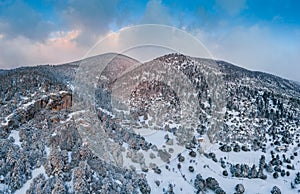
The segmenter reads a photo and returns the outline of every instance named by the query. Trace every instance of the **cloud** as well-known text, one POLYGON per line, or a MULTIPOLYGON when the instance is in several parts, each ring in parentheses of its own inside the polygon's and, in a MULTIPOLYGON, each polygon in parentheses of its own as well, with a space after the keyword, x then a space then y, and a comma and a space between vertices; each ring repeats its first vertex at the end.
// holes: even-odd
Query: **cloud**
POLYGON ((246 4, 246 0, 216 0, 215 3, 217 8, 219 8, 224 11, 226 11, 229 15, 234 16, 238 14, 244 9, 247 7, 246 4))
POLYGON ((117 15, 116 9, 119 1, 117 0, 102 1, 92 0, 88 2, 84 0, 75 0, 73 1, 68 1, 68 3, 60 5, 56 5, 56 9, 58 10, 58 15, 60 16, 65 28, 68 29, 81 29, 81 34, 77 38, 77 42, 82 45, 92 45, 99 37, 101 35, 108 33, 110 30, 110 25, 119 19, 117 15))
POLYGON ((268 71, 286 77, 299 80, 297 73, 299 72, 300 35, 297 7, 293 5, 288 0, 285 4, 279 3, 269 3, 270 9, 264 9, 259 1, 233 0, 193 1, 152 0, 148 1, 122 0, 91 0, 87 3, 83 0, 72 0, 64 1, 46 0, 39 2, 16 0, 0 1, 0 68, 12 68, 17 66, 71 61, 82 57, 88 49, 92 47, 101 37, 105 37, 108 33, 121 29, 122 27, 148 23, 173 25, 197 35, 215 56, 250 69, 268 71))
MULTIPOLYGON (((117 9, 119 0, 100 1, 92 0, 88 2, 82 0, 58 1, 47 0, 40 3, 33 3, 29 4, 24 1, 18 0, 12 1, 1 2, 0 11, 0 68, 12 68, 20 66, 52 63, 61 63, 78 59, 84 56, 85 52, 96 43, 100 36, 106 35, 110 30, 110 25, 116 21, 127 19, 121 14, 117 13, 117 9), (43 10, 40 6, 49 5, 49 10, 43 10)), ((118 21, 119 25, 122 22, 118 21)))
POLYGON ((0 6, 0 32, 6 35, 6 38, 15 38, 20 36, 40 42, 46 40, 51 33, 55 31, 67 31, 80 28, 82 33, 77 37, 79 44, 90 44, 98 38, 99 34, 106 34, 110 29, 110 25, 115 22, 122 23, 118 20, 125 20, 124 15, 118 13, 117 10, 120 0, 113 0, 105 1, 91 0, 87 3, 86 1, 82 0, 56 1, 50 0, 45 0, 40 3, 35 2, 31 3, 20 0, 14 0, 16 1, 7 2, 0 6))
POLYGON ((147 4, 146 9, 142 18, 141 23, 146 24, 166 24, 171 25, 172 23, 172 19, 170 15, 169 16, 169 11, 167 7, 163 5, 161 0, 150 0, 147 4))
POLYGON ((205 31, 198 30, 191 32, 194 34, 202 41, 216 58, 225 60, 246 68, 253 70, 269 72, 283 77, 300 81, 299 76, 300 68, 299 64, 300 58, 299 54, 300 52, 300 44, 294 44, 294 42, 299 42, 300 38, 299 34, 292 32, 289 36, 284 38, 274 35, 271 29, 257 25, 248 27, 242 26, 232 28, 226 32, 212 33, 205 31))
POLYGON ((13 67, 26 66, 46 64, 57 64, 75 60, 76 59, 80 59, 84 54, 87 49, 76 44, 74 40, 80 33, 80 31, 73 30, 75 31, 63 32, 55 32, 51 35, 52 37, 48 39, 43 42, 37 42, 25 37, 21 36, 11 39, 0 39, 0 50, 3 52, 0 52, 0 67, 5 69, 13 67))

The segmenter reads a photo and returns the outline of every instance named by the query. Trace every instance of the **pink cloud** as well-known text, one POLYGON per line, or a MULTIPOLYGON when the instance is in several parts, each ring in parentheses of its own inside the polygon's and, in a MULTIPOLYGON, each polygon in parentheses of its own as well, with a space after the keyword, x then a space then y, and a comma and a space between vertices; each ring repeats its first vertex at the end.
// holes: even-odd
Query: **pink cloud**
POLYGON ((22 36, 13 39, 5 40, 0 38, 1 45, 0 48, 2 51, 0 54, 1 61, 0 64, 0 68, 12 68, 20 66, 28 65, 51 64, 56 64, 63 63, 67 61, 72 61, 76 59, 79 59, 83 56, 87 49, 80 46, 76 43, 75 39, 79 36, 80 32, 79 30, 73 30, 66 32, 62 31, 56 32, 51 34, 51 37, 42 42, 33 41, 29 39, 22 36))

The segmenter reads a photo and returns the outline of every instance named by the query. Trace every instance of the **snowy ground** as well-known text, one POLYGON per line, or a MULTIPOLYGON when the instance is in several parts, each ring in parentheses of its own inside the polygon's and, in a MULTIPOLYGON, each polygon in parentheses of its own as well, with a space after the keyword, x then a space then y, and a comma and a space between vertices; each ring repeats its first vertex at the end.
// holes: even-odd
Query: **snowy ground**
POLYGON ((40 174, 44 174, 44 175, 47 179, 47 173, 46 175, 45 170, 43 166, 40 166, 42 167, 33 170, 32 173, 32 178, 28 180, 27 181, 19 190, 15 191, 15 194, 22 194, 26 193, 26 192, 30 187, 30 185, 34 178, 35 178, 40 174))
MULTIPOLYGON (((240 183, 244 185, 246 194, 259 194, 270 193, 273 186, 278 186, 283 194, 293 193, 296 191, 289 188, 291 188, 290 184, 295 176, 295 172, 289 177, 287 177, 275 179, 268 173, 268 180, 257 179, 237 178, 228 176, 227 178, 221 174, 224 169, 221 168, 220 163, 216 163, 202 155, 197 154, 196 158, 192 158, 188 155, 188 151, 181 154, 185 157, 185 161, 181 163, 182 168, 179 171, 176 164, 180 163, 176 160, 172 161, 168 164, 170 171, 162 167, 162 173, 159 175, 150 170, 147 174, 147 179, 152 189, 152 193, 163 193, 163 188, 167 189, 169 184, 175 184, 180 186, 174 186, 174 193, 195 193, 195 189, 193 185, 193 181, 199 172, 204 178, 211 177, 215 178, 219 183, 221 188, 227 193, 234 193, 234 187, 240 183), (193 173, 189 172, 188 167, 193 166, 195 170, 193 173), (159 187, 154 183, 158 179, 161 183, 159 187), (194 160, 195 162, 190 163, 190 160, 194 160), (182 175, 185 175, 186 179, 184 179, 182 175)), ((257 159, 255 163, 258 163, 261 153, 257 152, 245 152, 239 155, 235 153, 229 154, 224 154, 215 149, 215 153, 219 156, 225 155, 230 157, 228 161, 239 163, 248 163, 250 158, 252 160, 257 159)), ((299 169, 299 163, 295 169, 299 169)))
MULTIPOLYGON (((269 162, 271 158, 270 155, 259 151, 252 151, 246 152, 242 151, 238 152, 233 152, 226 153, 219 150, 219 145, 217 144, 204 143, 205 151, 207 153, 214 152, 219 162, 214 162, 210 159, 202 155, 197 152, 197 156, 193 158, 189 155, 189 151, 184 149, 178 145, 174 144, 173 148, 175 149, 179 148, 176 155, 180 152, 185 157, 185 161, 180 163, 181 167, 180 171, 177 166, 179 162, 177 158, 173 155, 174 159, 168 164, 163 162, 157 158, 153 159, 149 159, 149 153, 143 151, 146 163, 149 164, 150 162, 157 163, 162 172, 159 175, 150 169, 145 173, 149 184, 151 188, 152 193, 163 193, 163 190, 167 190, 171 183, 174 187, 173 189, 175 193, 195 193, 194 182, 196 176, 199 172, 204 179, 211 177, 215 178, 219 183, 221 188, 227 193, 235 193, 234 187, 240 183, 244 185, 246 194, 257 194, 270 193, 270 192, 274 186, 279 187, 282 193, 286 194, 298 192, 296 190, 291 190, 291 182, 295 177, 300 168, 300 163, 295 160, 295 171, 290 171, 291 175, 274 179, 271 173, 264 172, 268 177, 266 181, 258 178, 254 179, 232 177, 228 165, 226 169, 229 173, 228 177, 222 176, 223 169, 220 164, 220 158, 223 158, 225 162, 233 164, 247 164, 251 167, 254 163, 258 167, 261 155, 266 155, 266 162, 269 162), (193 173, 188 170, 189 166, 193 166, 195 170, 193 173), (159 187, 155 182, 160 181, 159 187)), ((158 146, 158 148, 162 147, 165 140, 162 138, 167 134, 171 137, 173 136, 169 133, 164 131, 158 131, 158 132, 145 136, 146 140, 158 146)), ((131 159, 125 158, 126 165, 132 164, 131 159)), ((267 153, 270 153, 273 148, 268 144, 267 149, 267 153)), ((213 193, 212 191, 208 191, 208 193, 213 193)))
POLYGON ((12 138, 11 137, 14 139, 14 144, 18 145, 21 149, 21 145, 22 143, 20 141, 19 131, 15 130, 13 130, 10 132, 10 136, 9 134, 8 139, 12 138))

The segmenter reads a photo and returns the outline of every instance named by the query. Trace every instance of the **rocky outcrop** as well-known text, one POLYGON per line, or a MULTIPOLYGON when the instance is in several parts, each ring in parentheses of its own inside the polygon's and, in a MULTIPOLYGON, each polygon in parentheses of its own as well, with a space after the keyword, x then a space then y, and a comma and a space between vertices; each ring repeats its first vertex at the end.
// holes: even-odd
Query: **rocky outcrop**
POLYGON ((58 111, 62 109, 67 109, 72 107, 73 105, 72 94, 67 92, 62 92, 58 95, 54 95, 50 96, 47 106, 47 108, 49 108, 53 111, 58 111))

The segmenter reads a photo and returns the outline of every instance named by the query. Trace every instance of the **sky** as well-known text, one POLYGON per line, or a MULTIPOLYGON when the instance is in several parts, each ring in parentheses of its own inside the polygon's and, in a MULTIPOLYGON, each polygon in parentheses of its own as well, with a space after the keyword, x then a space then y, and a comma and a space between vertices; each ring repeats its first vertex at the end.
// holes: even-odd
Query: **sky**
POLYGON ((0 0, 0 69, 8 69, 22 66, 46 64, 58 64, 81 59, 98 41, 106 36, 123 28, 141 24, 160 24, 172 26, 186 31, 201 41, 215 58, 227 61, 245 68, 252 70, 268 72, 289 79, 300 81, 300 1, 296 0, 189 0, 182 1, 178 0, 78 0, 57 1, 53 0, 29 0, 25 1, 19 0, 0 0))

